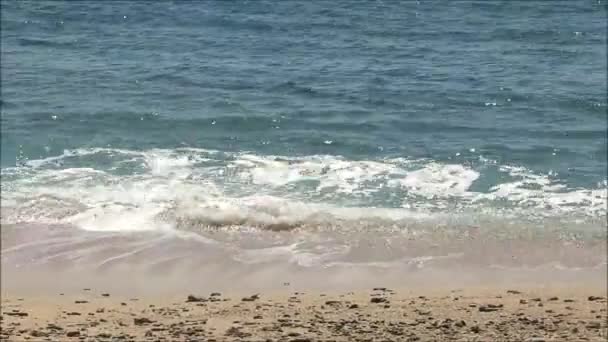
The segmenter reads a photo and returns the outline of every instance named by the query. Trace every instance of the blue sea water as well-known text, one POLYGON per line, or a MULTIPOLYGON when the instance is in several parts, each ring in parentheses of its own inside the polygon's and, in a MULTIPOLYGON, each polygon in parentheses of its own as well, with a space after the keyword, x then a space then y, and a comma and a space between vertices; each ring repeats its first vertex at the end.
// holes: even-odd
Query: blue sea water
POLYGON ((1 6, 1 149, 3 222, 62 222, 93 230, 128 230, 164 227, 236 226, 278 229, 313 226, 397 227, 440 217, 442 224, 527 224, 605 230, 607 195, 607 104, 606 5, 604 1, 277 1, 253 0, 245 1, 4 1, 1 6))

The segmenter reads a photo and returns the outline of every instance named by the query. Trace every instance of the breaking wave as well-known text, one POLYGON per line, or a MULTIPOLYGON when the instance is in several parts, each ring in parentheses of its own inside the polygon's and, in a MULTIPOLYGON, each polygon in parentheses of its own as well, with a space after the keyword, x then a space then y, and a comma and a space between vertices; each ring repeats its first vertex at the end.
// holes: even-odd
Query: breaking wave
POLYGON ((187 148, 171 150, 159 149, 145 151, 93 148, 66 151, 61 155, 44 159, 23 161, 18 167, 2 169, 2 223, 30 222, 69 223, 88 230, 118 231, 127 230, 192 230, 224 228, 282 230, 306 229, 367 230, 379 229, 396 230, 424 224, 472 224, 488 218, 505 221, 526 220, 539 223, 547 220, 575 222, 601 222, 606 216, 606 181, 592 189, 570 188, 555 175, 535 173, 519 166, 501 165, 483 160, 477 165, 448 164, 433 160, 399 158, 371 160, 349 160, 338 156, 318 155, 297 157, 265 156, 245 152, 237 153, 187 148), (498 179, 491 183, 485 179, 498 179))

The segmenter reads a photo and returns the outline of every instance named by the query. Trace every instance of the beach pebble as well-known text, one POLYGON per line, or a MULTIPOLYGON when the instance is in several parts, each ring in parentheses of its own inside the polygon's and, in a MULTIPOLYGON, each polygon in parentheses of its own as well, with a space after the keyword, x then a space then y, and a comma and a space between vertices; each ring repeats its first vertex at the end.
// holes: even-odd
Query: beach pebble
POLYGON ((499 305, 491 304, 486 304, 488 305, 484 305, 480 306, 478 310, 481 312, 490 312, 497 311, 504 306, 502 305, 504 304, 497 304, 499 305))
POLYGON ((30 333, 31 336, 34 337, 45 337, 49 335, 45 333, 37 330, 31 330, 30 333))
POLYGON ((135 325, 142 325, 152 323, 154 323, 155 322, 147 318, 143 317, 141 318, 134 318, 134 320, 133 320, 135 325))
POLYGON ((63 328, 55 324, 51 323, 50 322, 47 326, 47 329, 52 330, 63 330, 63 328))
POLYGON ((253 295, 249 297, 246 297, 242 298, 242 301, 254 301, 258 299, 259 299, 259 295, 257 294, 253 295))
POLYGON ((28 316, 28 313, 24 312, 16 311, 12 312, 7 312, 6 314, 10 316, 24 317, 28 316))
POLYGON ((187 298, 186 302, 205 302, 208 300, 202 297, 198 297, 193 295, 188 295, 187 298))
POLYGON ((378 297, 374 297, 372 298, 371 298, 370 302, 373 303, 383 303, 387 302, 387 299, 386 298, 378 297))

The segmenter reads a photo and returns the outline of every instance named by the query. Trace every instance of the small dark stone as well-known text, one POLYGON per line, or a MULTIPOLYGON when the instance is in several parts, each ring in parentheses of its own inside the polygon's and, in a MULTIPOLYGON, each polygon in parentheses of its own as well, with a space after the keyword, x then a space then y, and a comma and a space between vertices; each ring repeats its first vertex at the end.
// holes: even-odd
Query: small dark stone
POLYGON ((527 304, 528 302, 528 301, 524 299, 520 299, 519 303, 522 304, 527 304))
POLYGON ((109 297, 111 295, 108 293, 102 293, 101 296, 105 297, 109 297))
POLYGON ((560 299, 557 297, 552 297, 547 300, 552 301, 556 301, 560 299))
POLYGON ((88 288, 84 288, 83 290, 85 291, 89 291, 92 289, 88 288))
POLYGON ((10 316, 24 317, 28 316, 28 313, 24 312, 7 312, 6 314, 10 316))
POLYGON ((604 297, 594 296, 589 296, 588 299, 590 301, 602 300, 603 298, 604 297))
POLYGON ((510 294, 521 294, 521 292, 516 290, 507 290, 507 293, 510 294))
POLYGON ((488 305, 484 305, 480 306, 478 310, 481 312, 490 312, 497 311, 504 306, 501 304, 496 305, 492 304, 486 304, 488 305))
POLYGON ((466 326, 466 322, 463 320, 461 320, 453 324, 457 327, 462 327, 466 326))
POLYGON ((84 304, 89 302, 85 300, 84 300, 76 300, 75 303, 78 304, 84 304))
POLYGON ((264 318, 260 315, 257 315, 252 318, 254 319, 260 319, 264 318))
POLYGON ((70 331, 66 333, 66 336, 69 337, 76 337, 80 336, 80 332, 78 331, 70 331))
POLYGON ((470 328, 471 332, 476 333, 478 333, 482 330, 477 326, 473 326, 470 328))
POLYGON ((374 297, 372 298, 371 298, 370 302, 373 303, 383 303, 387 302, 387 299, 385 298, 378 297, 374 297))
POLYGON ((32 330, 31 332, 30 330, 30 335, 34 337, 45 337, 49 335, 45 333, 37 330, 32 330))
POLYGON ((97 336, 97 337, 102 338, 111 338, 112 335, 108 333, 99 333, 97 336))
POLYGON ((573 302, 575 301, 572 299, 564 299, 564 302, 568 303, 573 302))
POLYGON ((359 305, 355 304, 351 304, 349 307, 349 309, 355 309, 359 308, 359 305))
POLYGON ((55 324, 51 323, 50 323, 47 325, 47 329, 54 330, 63 330, 63 328, 55 324))
POLYGON ((214 292, 210 294, 210 298, 211 297, 221 296, 221 293, 217 292, 214 292))
POLYGON ((240 331, 240 328, 238 327, 230 327, 225 333, 226 336, 232 336, 242 338, 248 337, 252 336, 252 334, 240 331))
POLYGON ((498 311, 498 309, 494 308, 490 308, 486 306, 480 306, 479 309, 480 312, 487 312, 498 311))
POLYGON ((260 295, 256 294, 249 297, 246 297, 242 298, 242 301, 251 302, 256 300, 259 299, 259 296, 260 295))
POLYGON ((399 329, 389 329, 388 332, 389 333, 396 336, 402 336, 404 334, 403 330, 399 329))
POLYGON ((134 324, 137 325, 142 325, 147 324, 155 322, 147 318, 143 317, 144 318, 134 318, 134 324))
POLYGON ((186 302, 205 302, 208 300, 202 297, 198 297, 193 295, 188 295, 187 298, 186 302))

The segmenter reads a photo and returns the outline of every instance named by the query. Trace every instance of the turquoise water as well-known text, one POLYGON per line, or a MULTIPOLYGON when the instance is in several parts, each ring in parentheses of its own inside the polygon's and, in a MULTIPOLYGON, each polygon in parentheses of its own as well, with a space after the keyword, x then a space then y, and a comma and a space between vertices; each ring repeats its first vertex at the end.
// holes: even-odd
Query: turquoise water
POLYGON ((253 1, 159 2, 3 1, 1 43, 2 116, 1 149, 3 222, 59 222, 93 230, 165 229, 236 226, 288 229, 312 226, 398 229, 427 219, 454 226, 480 224, 579 227, 603 231, 606 217, 607 162, 606 6, 603 1, 526 2, 520 1, 439 2, 421 1, 253 1))

